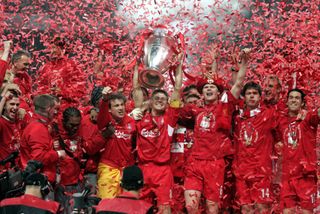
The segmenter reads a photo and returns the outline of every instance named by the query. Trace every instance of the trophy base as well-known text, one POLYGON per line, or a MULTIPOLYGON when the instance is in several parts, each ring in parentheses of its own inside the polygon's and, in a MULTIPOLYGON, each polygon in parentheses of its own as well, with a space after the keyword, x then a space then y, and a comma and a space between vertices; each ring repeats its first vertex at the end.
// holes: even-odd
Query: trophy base
POLYGON ((139 76, 139 80, 142 86, 146 87, 147 88, 161 88, 164 84, 164 78, 161 73, 156 70, 151 69, 147 69, 140 72, 139 76))

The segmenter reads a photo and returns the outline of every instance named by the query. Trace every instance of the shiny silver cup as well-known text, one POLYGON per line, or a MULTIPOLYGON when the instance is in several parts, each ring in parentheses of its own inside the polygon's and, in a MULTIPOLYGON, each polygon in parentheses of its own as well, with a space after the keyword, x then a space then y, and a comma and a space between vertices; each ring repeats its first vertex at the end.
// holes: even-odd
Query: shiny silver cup
POLYGON ((168 35, 165 29, 156 29, 149 35, 145 38, 143 50, 142 61, 144 68, 139 75, 139 80, 142 85, 147 88, 161 88, 164 84, 165 80, 163 74, 165 73, 176 64, 178 52, 177 53, 178 42, 176 38, 168 35))

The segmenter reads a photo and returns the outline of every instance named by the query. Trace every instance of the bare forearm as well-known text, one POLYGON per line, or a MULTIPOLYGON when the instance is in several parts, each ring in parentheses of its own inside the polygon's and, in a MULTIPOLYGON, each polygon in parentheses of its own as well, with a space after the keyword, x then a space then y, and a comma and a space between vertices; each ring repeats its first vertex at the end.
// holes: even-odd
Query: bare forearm
POLYGON ((1 58, 3 61, 7 61, 8 59, 9 54, 9 50, 4 50, 4 51, 1 58))
POLYGON ((231 92, 232 94, 235 98, 239 98, 242 87, 243 81, 244 81, 247 68, 247 66, 241 66, 239 71, 236 76, 236 79, 233 86, 232 85, 231 92))
POLYGON ((136 108, 140 108, 142 106, 143 102, 143 94, 140 83, 139 82, 139 78, 138 65, 137 63, 134 69, 133 82, 133 98, 135 105, 136 108))
POLYGON ((1 58, 2 60, 7 61, 8 59, 9 54, 11 45, 12 43, 12 41, 5 41, 4 44, 4 51, 1 58))
POLYGON ((244 49, 240 55, 240 68, 237 74, 236 80, 232 88, 231 87, 231 92, 235 98, 239 98, 242 87, 243 82, 245 78, 248 65, 250 49, 244 49))
POLYGON ((174 90, 171 96, 171 100, 179 100, 180 98, 180 90, 182 86, 182 63, 180 63, 177 68, 175 74, 175 81, 174 90))
POLYGON ((218 70, 218 65, 216 60, 214 57, 213 62, 211 66, 211 72, 213 76, 217 76, 218 70))

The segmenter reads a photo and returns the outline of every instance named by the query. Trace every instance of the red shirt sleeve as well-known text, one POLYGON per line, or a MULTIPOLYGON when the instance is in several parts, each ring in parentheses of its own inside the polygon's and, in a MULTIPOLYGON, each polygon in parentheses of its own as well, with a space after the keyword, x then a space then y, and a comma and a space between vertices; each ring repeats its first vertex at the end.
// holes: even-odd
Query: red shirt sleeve
POLYGON ((8 67, 8 63, 5 61, 0 59, 0 86, 2 85, 6 72, 6 71, 8 67))
POLYGON ((83 147, 85 150, 89 155, 93 155, 95 154, 105 147, 106 140, 104 139, 100 133, 96 133, 98 134, 92 136, 89 138, 84 139, 83 147))
POLYGON ((57 153, 54 149, 53 151, 52 142, 50 142, 50 136, 48 136, 48 131, 43 129, 42 126, 44 125, 39 125, 38 128, 36 126, 33 130, 34 132, 38 132, 36 133, 30 133, 29 136, 29 145, 31 148, 31 159, 37 160, 42 162, 45 165, 55 164, 58 160, 59 158, 57 153))
POLYGON ((168 124, 173 127, 175 127, 179 117, 179 114, 180 108, 174 108, 169 106, 167 112, 166 111, 166 116, 168 120, 168 124))
POLYGON ((318 111, 316 110, 313 111, 307 114, 307 117, 305 119, 311 127, 317 128, 318 124, 319 124, 320 120, 318 113, 318 111))
POLYGON ((101 130, 106 127, 106 126, 111 120, 111 116, 109 112, 109 103, 103 100, 101 100, 99 107, 99 113, 97 119, 97 123, 99 130, 101 130))
POLYGON ((194 104, 188 104, 184 106, 185 107, 179 109, 180 111, 179 115, 179 119, 188 121, 192 120, 194 121, 198 111, 199 107, 198 107, 194 104))

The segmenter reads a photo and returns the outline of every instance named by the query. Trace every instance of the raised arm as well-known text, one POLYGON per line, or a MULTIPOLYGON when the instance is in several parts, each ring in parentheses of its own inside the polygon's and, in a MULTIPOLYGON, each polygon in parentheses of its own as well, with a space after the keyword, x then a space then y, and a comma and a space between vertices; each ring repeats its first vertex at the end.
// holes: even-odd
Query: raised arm
POLYGON ((139 66, 138 59, 134 68, 133 81, 133 99, 135 104, 135 108, 141 108, 143 104, 143 93, 141 89, 141 86, 139 82, 139 72, 138 70, 139 66))
POLYGON ((237 74, 237 76, 235 82, 230 91, 235 98, 239 98, 245 77, 247 69, 249 57, 249 54, 251 49, 246 48, 241 51, 239 58, 239 64, 240 68, 237 74))
POLYGON ((103 88, 102 93, 102 97, 103 95, 101 102, 100 101, 99 112, 97 118, 97 123, 99 130, 100 130, 104 129, 111 120, 111 116, 109 112, 109 104, 107 100, 107 96, 111 93, 112 93, 112 91, 111 87, 107 86, 108 87, 103 88))
POLYGON ((217 44, 213 44, 210 50, 209 49, 209 54, 212 61, 211 64, 210 74, 215 78, 218 76, 218 68, 217 59, 219 55, 219 53, 218 49, 217 44))
POLYGON ((179 64, 176 69, 175 74, 175 81, 174 90, 170 98, 171 102, 174 101, 179 101, 180 99, 180 91, 182 86, 182 82, 183 74, 182 69, 184 54, 182 53, 181 52, 178 56, 179 64))
POLYGON ((2 56, 1 55, 1 60, 6 61, 8 60, 8 58, 12 42, 13 41, 8 40, 10 41, 5 41, 3 42, 4 46, 4 50, 2 56))
POLYGON ((9 63, 6 61, 8 61, 8 57, 9 55, 10 49, 12 42, 10 41, 5 41, 4 44, 4 48, 0 61, 0 88, 2 84, 5 77, 5 76, 8 66, 9 63))

